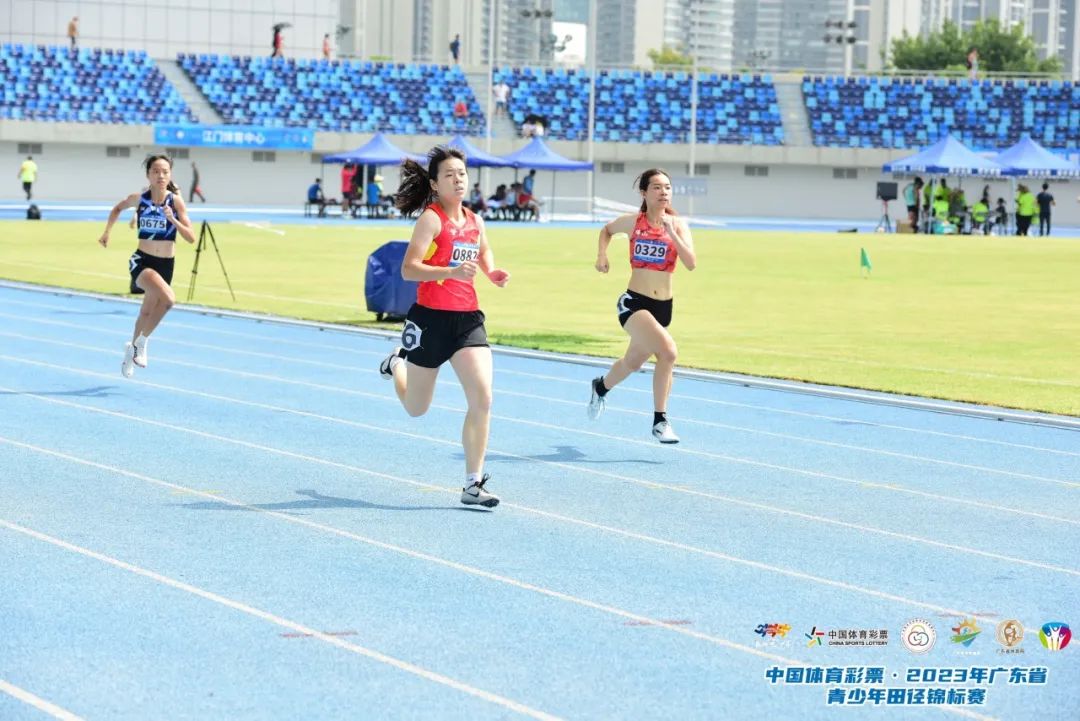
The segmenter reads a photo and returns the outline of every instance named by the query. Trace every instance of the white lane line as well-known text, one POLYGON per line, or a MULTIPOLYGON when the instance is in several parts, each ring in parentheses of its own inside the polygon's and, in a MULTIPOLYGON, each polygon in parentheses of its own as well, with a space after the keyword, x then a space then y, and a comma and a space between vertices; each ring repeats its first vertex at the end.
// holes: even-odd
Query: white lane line
MULTIPOLYGON (((569 594, 402 546, 385 542, 350 531, 312 521, 302 517, 262 508, 231 499, 219 494, 209 494, 140 474, 122 471, 124 475, 165 487, 180 490, 212 500, 273 517, 280 520, 314 529, 386 551, 529 592, 626 620, 659 627, 681 635, 710 643, 714 645, 777 662, 796 663, 800 661, 775 654, 682 626, 569 594)), ((47 450, 50 454, 109 471, 120 470, 47 450)), ((313 633, 310 629, 295 624, 291 629, 303 633, 313 633)), ((0 525, 9 525, 6 521, 0 519, 0 525)))
MULTIPOLYGON (((680 419, 680 423, 697 425, 841 449, 957 468, 979 472, 1061 485, 1067 487, 1080 488, 1080 482, 990 467, 825 440, 792 434, 767 431, 735 425, 690 419, 680 419)), ((230 368, 165 359, 157 362, 288 384, 321 389, 336 393, 371 398, 381 401, 392 401, 386 396, 342 387, 306 382, 283 377, 235 370, 230 368)), ((21 334, 0 332, 0 337, 10 337, 28 341, 78 349, 96 353, 109 354, 108 350, 98 347, 21 334)), ((494 392, 496 396, 511 396, 580 408, 582 403, 538 395, 500 389, 494 392)), ((247 354, 252 352, 231 350, 227 347, 180 342, 177 344, 202 349, 247 354)), ((608 412, 651 418, 651 413, 611 407, 608 412)), ((492 415, 497 419, 526 424, 538 423, 523 418, 492 415)), ((303 359, 297 362, 317 364, 347 371, 354 368, 303 359)), ((444 378, 436 382, 442 387, 457 386, 455 381, 444 378)), ((696 452, 687 448, 675 448, 681 452, 696 452)), ((459 410, 437 405, 433 407, 451 410, 459 410)), ((385 355, 373 352, 369 355, 381 357, 385 355)), ((600 434, 606 438, 626 438, 600 434)), ((541 425, 547 428, 557 428, 548 424, 541 425)), ((650 441, 643 444, 654 447, 650 441)), ((284 356, 284 360, 296 360, 284 356)), ((746 463, 752 459, 742 459, 746 463)))
POLYGON ((303 633, 334 646, 435 683, 454 689, 525 716, 552 721, 558 718, 515 701, 464 683, 449 677, 365 647, 349 642, 249 605, 135 565, 0 518, 0 525, 12 531, 101 562, 257 618, 298 633, 303 633))
MULTIPOLYGON (((908 598, 891 593, 769 564, 687 544, 504 501, 499 506, 533 515, 655 545, 821 585, 946 615, 972 617, 994 621, 998 616, 968 610, 963 610, 908 598)), ((247 508, 247 504, 225 498, 219 492, 194 489, 62 452, 0 436, 0 442, 16 447, 168 488, 171 494, 195 495, 247 508)), ((439 492, 452 497, 457 495, 457 490, 434 485, 358 467, 333 464, 343 470, 360 473, 379 480, 415 487, 426 492, 439 492)), ((306 520, 302 524, 325 530, 333 527, 306 520)), ((297 516, 280 513, 290 522, 296 522, 297 516)), ((266 510, 255 506, 260 512, 266 510)))
MULTIPOLYGON (((112 273, 104 273, 67 268, 56 267, 43 264, 5 259, 0 261, 0 266, 5 264, 9 265, 41 269, 91 277, 105 278, 117 281, 121 287, 130 281, 128 274, 112 273)), ((235 295, 247 297, 334 308, 344 308, 360 312, 360 304, 341 303, 328 301, 321 301, 304 298, 266 294, 239 290, 235 290, 235 295)), ((228 288, 211 284, 200 284, 200 288, 225 294, 229 292, 228 288)), ((187 286, 178 284, 179 288, 187 286)))
MULTIPOLYGON (((793 434, 773 432, 743 426, 699 420, 692 418, 680 418, 680 423, 734 431, 896 458, 1030 480, 1039 481, 1080 488, 1079 482, 936 458, 832 441, 793 434)), ((0 333, 0 335, 34 342, 51 344, 99 353, 109 353, 103 348, 14 333, 0 333)), ((318 387, 341 393, 385 398, 346 388, 316 385, 281 377, 256 374, 242 374, 275 382, 318 387)), ((505 395, 576 407, 582 403, 552 397, 499 389, 495 396, 505 395)), ((165 342, 188 347, 240 354, 253 354, 254 352, 190 342, 169 340, 165 342)), ((307 364, 312 364, 352 372, 353 367, 271 354, 262 356, 307 364)), ((170 360, 160 362, 184 366, 203 368, 225 373, 240 373, 228 368, 207 366, 170 360)), ((609 407, 609 412, 646 417, 651 417, 650 413, 614 407, 609 407)), ((382 358, 385 354, 377 352, 340 349, 354 354, 382 358)), ((127 337, 122 331, 109 331, 96 327, 89 330, 127 337)), ((316 345, 282 340, 274 343, 300 345, 317 349, 316 345)), ((445 378, 437 382, 445 387, 457 384, 445 378)), ((248 334, 235 334, 240 336, 266 340, 265 338, 248 334)), ((496 374, 513 373, 499 369, 496 374)), ((320 348, 320 353, 332 349, 320 348)), ((49 321, 58 324, 63 322, 49 321)))
MULTIPOLYGON (((948 550, 1080 577, 1080 570, 1072 569, 901 533, 725 496, 662 484, 613 473, 576 467, 571 464, 538 460, 525 456, 490 450, 490 454, 558 467, 567 471, 609 478, 647 488, 672 491, 690 496, 787 516, 817 524, 824 524, 948 550)), ((221 442, 390 480, 412 482, 357 466, 210 433, 186 427, 54 398, 23 392, 23 396, 44 402, 176 431, 221 442)), ((401 431, 386 431, 391 434, 441 445, 457 448, 460 443, 401 431)), ((313 414, 282 409, 289 413, 339 422, 345 425, 376 431, 382 430, 375 426, 313 414)), ((101 374, 82 372, 83 374, 106 377, 101 374)), ((141 385, 156 387, 156 385, 137 381, 141 385)), ((13 391, 0 385, 0 391, 13 391)))
MULTIPOLYGON (((669 398, 796 417, 842 423, 980 443, 1073 457, 1080 457, 1080 453, 1064 450, 955 433, 885 423, 874 421, 787 409, 764 405, 736 402, 672 393, 669 398)), ((306 343, 298 341, 279 341, 263 335, 247 334, 186 324, 170 322, 170 326, 182 327, 192 330, 244 337, 276 344, 298 345, 322 351, 328 350, 380 358, 386 354, 378 351, 365 351, 350 347, 321 343, 306 343)), ((504 369, 499 368, 498 375, 511 375, 533 379, 548 380, 581 387, 587 379, 557 376, 504 369)), ((125 335, 123 332, 41 319, 40 323, 125 335)), ((619 391, 651 396, 652 390, 623 385, 619 391)), ((16 304, 62 311, 60 307, 22 301, 9 301, 16 304)), ((307 359, 274 355, 278 359, 299 363, 307 363, 307 359)), ((13 319, 26 320, 20 316, 0 314, 13 319)), ((346 367, 329 364, 320 365, 341 369, 346 367)), ((224 352, 240 352, 233 349, 218 349, 224 352)), ((194 345, 169 340, 180 345, 194 345)))
MULTIPOLYGON (((895 484, 882 483, 738 457, 701 451, 675 446, 673 451, 702 457, 842 483, 959 504, 968 508, 976 507, 997 512, 1080 526, 1080 520, 975 500, 971 498, 956 497, 919 490, 895 484)), ((133 382, 174 392, 244 405, 277 412, 290 413, 337 423, 343 423, 379 432, 393 434, 401 432, 345 419, 279 406, 144 381, 133 382)), ((35 365, 75 374, 110 379, 114 377, 90 371, 0 354, 0 359, 27 365, 35 365)), ((574 429, 574 433, 656 449, 656 443, 578 429, 574 429)), ((491 419, 565 432, 565 427, 508 416, 492 414, 491 419)), ((431 408, 463 414, 464 409, 432 403, 431 408)), ((394 402, 392 398, 370 394, 371 398, 390 403, 394 402)), ((675 489, 675 485, 658 487, 675 489)), ((410 437, 426 437, 402 433, 410 437)))
POLYGON ((0 678, 0 691, 4 692, 22 702, 60 721, 84 721, 82 717, 76 715, 58 706, 4 680, 0 678))

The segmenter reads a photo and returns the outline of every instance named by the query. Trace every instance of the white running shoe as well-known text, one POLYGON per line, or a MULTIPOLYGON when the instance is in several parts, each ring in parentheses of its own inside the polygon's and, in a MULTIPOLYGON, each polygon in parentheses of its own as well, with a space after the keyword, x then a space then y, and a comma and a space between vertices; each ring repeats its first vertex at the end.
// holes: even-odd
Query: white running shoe
POLYGON ((669 421, 662 421, 653 426, 652 433, 662 444, 674 444, 680 441, 679 437, 675 434, 669 421))
POLYGON ((484 486, 490 478, 490 474, 484 474, 481 481, 474 483, 468 487, 463 489, 461 499, 461 503, 467 505, 478 505, 489 508, 495 508, 501 500, 496 496, 484 490, 484 486))
POLYGON ((134 342, 134 354, 133 361, 135 365, 141 368, 146 368, 148 364, 148 354, 147 350, 148 342, 148 338, 141 333, 134 342))
POLYGON ((602 382, 602 376, 595 379, 590 383, 591 393, 591 397, 587 409, 587 415, 590 420, 596 420, 601 416, 605 409, 606 405, 606 401, 605 397, 601 396, 597 393, 596 386, 598 382, 602 382))
POLYGON ((399 346, 393 349, 392 353, 385 358, 380 364, 379 370, 382 377, 389 380, 393 378, 393 368, 404 360, 401 355, 402 348, 399 346))
POLYGON ((121 368, 122 375, 126 378, 130 378, 133 376, 135 367, 135 348, 132 342, 125 343, 124 352, 124 359, 121 368))

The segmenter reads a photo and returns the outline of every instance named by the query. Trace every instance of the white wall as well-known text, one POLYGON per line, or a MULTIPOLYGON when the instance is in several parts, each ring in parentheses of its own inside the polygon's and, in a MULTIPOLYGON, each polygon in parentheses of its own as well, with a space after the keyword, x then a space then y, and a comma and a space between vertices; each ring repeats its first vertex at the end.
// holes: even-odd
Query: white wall
MULTIPOLYGON (((889 179, 873 168, 858 169, 856 179, 833 179, 833 165, 767 164, 769 177, 746 177, 745 162, 711 162, 707 178, 708 195, 692 199, 677 196, 675 204, 679 212, 724 217, 805 218, 878 220, 882 206, 875 199, 876 182, 889 179)), ((251 151, 190 148, 188 160, 176 159, 173 176, 186 195, 191 181, 190 161, 199 162, 203 192, 211 203, 231 204, 300 206, 308 185, 322 173, 328 197, 340 197, 340 166, 312 163, 312 153, 277 151, 275 163, 253 162, 251 151)), ((145 178, 140 162, 147 154, 162 150, 148 141, 131 146, 130 158, 107 158, 104 143, 70 143, 42 141, 42 152, 34 155, 40 171, 34 199, 45 204, 51 200, 114 202, 143 187, 145 178)), ((626 158, 636 148, 643 151, 651 146, 618 146, 624 156, 622 173, 596 172, 596 195, 629 205, 640 202, 632 181, 647 167, 664 166, 673 176, 685 176, 686 163, 626 158)), ((589 191, 588 173, 556 173, 554 191, 557 211, 583 212, 589 191)), ((15 173, 22 159, 16 141, 0 141, 0 156, 10 171, 9 181, 0 185, 0 201, 13 202, 21 199, 21 187, 15 173)), ((1076 187, 1064 182, 1053 182, 1050 189, 1058 199, 1054 222, 1080 225, 1080 205, 1075 201, 1076 187)), ((500 183, 508 183, 515 177, 512 169, 486 169, 478 176, 487 195, 500 183)), ((394 139, 409 150, 424 151, 440 139, 434 138, 394 139)), ((551 198, 553 174, 540 170, 535 187, 542 198, 551 198)), ((398 186, 397 168, 384 166, 385 187, 390 192, 398 186)), ((991 182, 992 197, 1012 198, 1007 181, 991 182)), ((981 193, 984 181, 967 180, 962 183, 971 201, 981 193)), ((899 201, 890 205, 893 218, 904 217, 905 211, 899 201)))
POLYGON ((0 0, 0 41, 33 44, 67 44, 67 24, 74 15, 79 17, 79 46, 146 50, 152 57, 174 57, 178 52, 260 55, 271 53, 272 25, 287 21, 293 26, 284 30, 284 52, 287 57, 320 57, 323 34, 329 32, 333 40, 338 17, 339 0, 0 0))

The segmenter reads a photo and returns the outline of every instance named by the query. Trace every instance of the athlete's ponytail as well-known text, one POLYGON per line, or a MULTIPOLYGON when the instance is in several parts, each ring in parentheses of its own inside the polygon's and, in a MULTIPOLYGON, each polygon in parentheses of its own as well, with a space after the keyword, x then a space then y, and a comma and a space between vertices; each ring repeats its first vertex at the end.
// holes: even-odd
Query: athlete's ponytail
POLYGON ((432 184, 437 178, 440 164, 445 160, 455 157, 465 163, 465 155, 458 149, 440 145, 435 147, 428 155, 428 166, 426 170, 414 160, 408 159, 401 164, 399 188, 395 196, 395 206, 405 216, 410 216, 428 206, 437 197, 432 184))
MULTIPOLYGON (((634 182, 638 190, 644 193, 647 191, 653 177, 657 175, 663 175, 670 181, 671 176, 666 170, 659 168, 652 168, 647 170, 637 177, 634 182)), ((669 205, 664 208, 666 213, 672 215, 677 215, 676 211, 669 205)), ((639 211, 643 213, 647 211, 647 204, 644 197, 639 211)))

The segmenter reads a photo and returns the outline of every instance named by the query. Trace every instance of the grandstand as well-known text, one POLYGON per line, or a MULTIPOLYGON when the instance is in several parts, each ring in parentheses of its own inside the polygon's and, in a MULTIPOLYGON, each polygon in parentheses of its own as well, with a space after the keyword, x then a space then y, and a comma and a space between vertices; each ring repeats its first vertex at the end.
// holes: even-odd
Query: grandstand
POLYGON ((18 120, 124 124, 169 123, 196 123, 197 119, 145 51, 128 51, 105 49, 81 49, 73 53, 68 47, 4 44, 0 49, 0 81, 4 87, 0 103, 0 118, 18 120))
POLYGON ((1013 144, 1026 132, 1044 146, 1061 149, 1075 147, 1080 139, 1080 86, 1057 80, 1031 80, 971 81, 964 79, 862 77, 858 78, 808 77, 801 82, 815 145, 827 147, 880 148, 913 148, 928 145, 950 131, 972 149, 995 151, 1013 144))
POLYGON ((409 135, 461 133, 475 135, 483 133, 484 115, 460 68, 425 64, 403 64, 228 56, 200 54, 180 54, 180 66, 228 123, 280 127, 303 127, 319 131, 365 133, 382 131, 409 135), (469 114, 464 118, 455 118, 452 110, 459 97, 467 103, 469 114))

